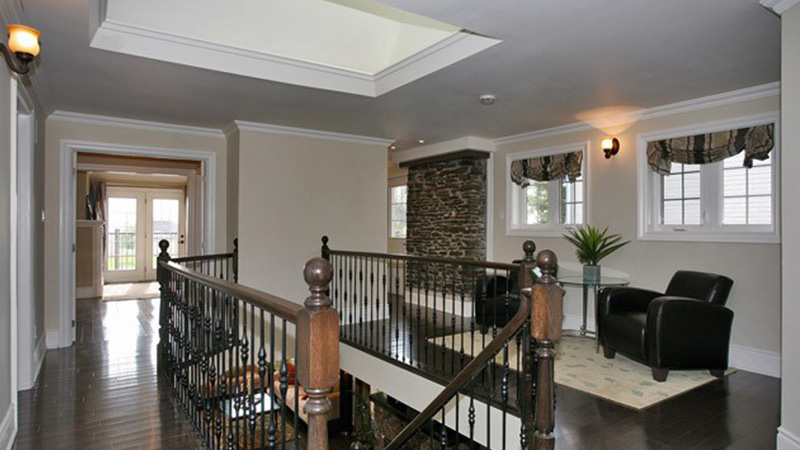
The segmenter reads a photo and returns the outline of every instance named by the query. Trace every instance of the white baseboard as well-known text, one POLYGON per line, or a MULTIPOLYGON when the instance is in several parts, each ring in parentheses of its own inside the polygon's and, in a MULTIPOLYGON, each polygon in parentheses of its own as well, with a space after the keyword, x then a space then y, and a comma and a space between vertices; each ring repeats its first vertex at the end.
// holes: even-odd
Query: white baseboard
POLYGON ((782 427, 778 428, 777 446, 777 450, 800 450, 800 437, 797 436, 789 432, 782 427))
POLYGON ((0 449, 5 450, 10 450, 12 447, 16 438, 17 431, 16 426, 16 413, 14 404, 10 404, 0 424, 0 449))
POLYGON ((49 328, 46 332, 46 349, 56 349, 60 348, 60 333, 58 329, 53 330, 49 328))
MULTIPOLYGON (((565 314, 563 317, 563 323, 562 325, 564 330, 579 330, 582 324, 582 316, 574 315, 569 315, 565 314)), ((587 330, 594 332, 595 330, 595 325, 594 320, 590 318, 587 322, 587 330)))
POLYGON ((37 379, 43 365, 47 348, 45 335, 42 335, 38 340, 35 347, 34 352, 34 364, 33 377, 34 383, 36 379, 37 379))
POLYGON ((731 345, 730 350, 730 366, 742 370, 778 378, 781 378, 781 354, 772 352, 735 345, 731 345))
POLYGON ((97 297, 96 290, 95 286, 87 286, 83 287, 76 287, 76 299, 82 299, 93 298, 97 297))
MULTIPOLYGON (((730 345, 730 366, 741 370, 778 378, 781 376, 781 355, 777 353, 735 345, 730 345)), ((573 315, 564 315, 563 322, 563 328, 566 330, 579 330, 582 322, 581 316, 573 315)), ((595 331, 595 327, 594 320, 589 319, 587 325, 588 331, 595 331)))

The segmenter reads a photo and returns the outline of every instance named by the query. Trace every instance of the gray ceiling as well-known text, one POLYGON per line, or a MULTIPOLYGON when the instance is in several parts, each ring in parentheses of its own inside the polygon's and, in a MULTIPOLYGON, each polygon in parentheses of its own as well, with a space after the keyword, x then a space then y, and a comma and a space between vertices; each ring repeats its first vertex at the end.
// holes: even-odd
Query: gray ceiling
POLYGON ((389 4, 503 40, 501 44, 375 99, 247 78, 89 48, 88 0, 23 0, 28 23, 42 30, 43 51, 37 76, 38 93, 47 110, 60 110, 222 128, 234 119, 383 137, 409 142, 425 138, 428 144, 467 135, 493 138, 575 122, 577 113, 591 109, 618 105, 651 107, 776 81, 780 74, 780 19, 751 0, 384 0, 389 4), (499 101, 489 108, 478 105, 478 94, 494 93, 499 101))

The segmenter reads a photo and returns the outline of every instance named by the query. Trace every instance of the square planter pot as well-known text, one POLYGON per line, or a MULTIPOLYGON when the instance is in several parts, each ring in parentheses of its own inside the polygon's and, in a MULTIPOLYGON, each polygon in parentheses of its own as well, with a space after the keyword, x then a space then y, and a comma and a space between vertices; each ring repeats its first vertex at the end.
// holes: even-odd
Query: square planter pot
POLYGON ((583 278, 585 282, 599 282, 601 278, 601 266, 597 265, 583 265, 583 278))

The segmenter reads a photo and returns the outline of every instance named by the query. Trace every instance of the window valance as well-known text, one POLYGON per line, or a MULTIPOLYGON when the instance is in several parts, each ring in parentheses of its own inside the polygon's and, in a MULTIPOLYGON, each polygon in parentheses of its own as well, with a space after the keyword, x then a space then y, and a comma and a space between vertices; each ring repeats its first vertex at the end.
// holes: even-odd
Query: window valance
POLYGON ((762 125, 725 131, 647 142, 647 156, 649 165, 654 172, 664 175, 670 175, 671 163, 696 164, 706 164, 720 161, 745 151, 744 166, 750 168, 754 159, 761 160, 767 159, 774 146, 774 124, 762 125))
POLYGON ((529 185, 531 180, 538 181, 544 181, 557 180, 565 178, 572 180, 576 179, 581 176, 583 153, 582 151, 573 152, 539 157, 516 160, 511 163, 511 180, 518 185, 524 188, 529 185))

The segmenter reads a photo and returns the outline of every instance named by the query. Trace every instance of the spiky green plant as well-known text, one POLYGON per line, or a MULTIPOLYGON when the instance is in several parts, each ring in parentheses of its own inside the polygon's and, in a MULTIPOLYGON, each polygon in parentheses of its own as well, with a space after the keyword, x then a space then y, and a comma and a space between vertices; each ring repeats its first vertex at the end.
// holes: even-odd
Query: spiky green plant
POLYGON ((563 236, 576 247, 576 254, 579 261, 586 265, 598 265, 600 261, 612 253, 631 242, 629 241, 620 242, 622 238, 620 234, 608 234, 608 227, 604 228, 601 232, 599 228, 589 225, 580 225, 575 229, 571 230, 563 236))

